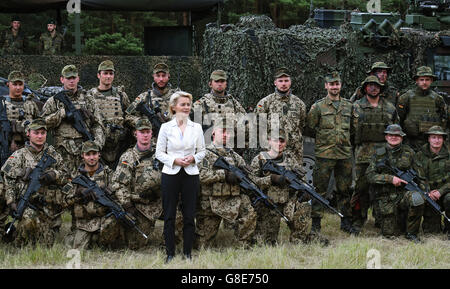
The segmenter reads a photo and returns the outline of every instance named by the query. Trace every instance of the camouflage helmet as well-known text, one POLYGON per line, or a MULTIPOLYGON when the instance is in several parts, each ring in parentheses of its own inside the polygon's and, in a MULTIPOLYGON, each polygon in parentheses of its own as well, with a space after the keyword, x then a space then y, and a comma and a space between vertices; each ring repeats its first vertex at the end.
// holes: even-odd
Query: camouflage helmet
POLYGON ((66 78, 74 77, 78 77, 78 71, 75 65, 66 65, 62 70, 61 75, 66 78))
POLYGON ((141 118, 137 120, 135 124, 135 129, 141 131, 139 130, 150 129, 150 130, 152 129, 152 125, 148 118, 141 118))
POLYGON ((157 74, 159 72, 169 73, 169 68, 167 64, 163 63, 157 63, 153 68, 153 74, 157 74))
POLYGON ((427 66, 422 66, 418 68, 417 69, 416 75, 412 78, 415 80, 419 77, 426 76, 432 77, 435 81, 437 78, 433 73, 431 68, 427 66))
POLYGON ((28 125, 27 130, 37 130, 43 128, 46 130, 47 130, 47 128, 45 120, 42 118, 37 118, 33 120, 32 120, 30 124, 28 125))
POLYGON ((372 75, 371 75, 367 77, 366 78, 361 84, 363 92, 364 91, 367 84, 371 83, 375 83, 378 84, 382 89, 384 86, 384 84, 380 82, 378 78, 376 76, 372 75))
POLYGON ((103 71, 108 71, 106 70, 115 71, 113 62, 110 60, 106 60, 102 62, 101 62, 98 67, 98 72, 103 71))
POLYGON ((21 71, 11 71, 9 75, 8 76, 8 82, 13 82, 20 81, 24 83, 25 82, 25 78, 21 71))
POLYGON ((289 72, 288 74, 288 69, 285 67, 281 67, 277 69, 274 74, 274 78, 276 79, 283 76, 290 77, 289 72))
POLYGON ((397 124, 392 124, 388 126, 384 132, 385 134, 398 135, 402 136, 403 137, 407 135, 402 131, 402 130, 401 126, 397 124))
POLYGON ((441 126, 436 125, 431 127, 430 128, 426 133, 425 131, 425 134, 432 135, 440 135, 447 136, 447 133, 443 130, 441 126))
POLYGON ((328 83, 337 81, 341 82, 341 80, 339 72, 335 71, 331 73, 330 73, 325 76, 325 81, 328 83))
POLYGON ((87 153, 91 151, 99 152, 100 151, 100 147, 93 141, 90 140, 88 141, 83 142, 82 147, 81 153, 87 153))
POLYGON ((225 71, 221 70, 216 70, 212 72, 210 76, 210 80, 218 81, 219 80, 227 80, 227 75, 225 71))
POLYGON ((371 69, 366 72, 368 74, 372 73, 374 70, 379 69, 385 69, 389 72, 388 73, 392 70, 392 68, 388 66, 383 62, 376 62, 372 64, 371 69))

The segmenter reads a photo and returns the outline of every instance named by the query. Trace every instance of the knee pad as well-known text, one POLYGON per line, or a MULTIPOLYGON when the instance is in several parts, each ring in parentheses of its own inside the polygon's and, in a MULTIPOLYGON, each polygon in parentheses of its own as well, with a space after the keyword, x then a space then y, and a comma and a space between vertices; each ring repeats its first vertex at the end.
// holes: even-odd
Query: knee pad
POLYGON ((424 199, 420 193, 418 192, 412 192, 411 199, 411 206, 416 207, 420 206, 424 204, 424 199))

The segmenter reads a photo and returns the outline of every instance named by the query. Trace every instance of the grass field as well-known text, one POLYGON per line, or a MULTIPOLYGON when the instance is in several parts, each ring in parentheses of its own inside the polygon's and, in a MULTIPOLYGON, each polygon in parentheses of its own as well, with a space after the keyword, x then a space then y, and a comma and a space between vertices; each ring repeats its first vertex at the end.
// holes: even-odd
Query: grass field
MULTIPOLYGON (((125 268, 194 269, 248 269, 252 268, 263 269, 338 268, 366 268, 368 263, 375 264, 377 251, 373 256, 371 249, 379 250, 379 267, 384 268, 450 268, 450 243, 444 235, 434 236, 421 236, 424 244, 415 244, 401 237, 395 240, 388 240, 378 236, 378 229, 374 228, 371 218, 360 237, 349 236, 339 230, 339 220, 337 216, 326 214, 322 222, 322 231, 325 236, 330 239, 330 246, 323 247, 318 244, 299 245, 289 244, 288 239, 289 230, 286 225, 282 225, 278 246, 266 246, 258 245, 250 249, 239 248, 234 241, 232 231, 222 228, 216 240, 215 248, 193 251, 193 261, 187 261, 178 256, 169 264, 165 264, 165 251, 160 245, 162 241, 162 222, 158 220, 155 232, 151 236, 152 244, 148 249, 137 251, 126 250, 108 251, 97 248, 80 252, 79 259, 81 268, 125 268)), ((70 250, 63 245, 63 234, 68 231, 70 216, 65 215, 62 233, 53 247, 49 248, 27 246, 23 248, 16 248, 0 243, 0 268, 64 268, 75 261, 78 256, 70 255, 70 250)))

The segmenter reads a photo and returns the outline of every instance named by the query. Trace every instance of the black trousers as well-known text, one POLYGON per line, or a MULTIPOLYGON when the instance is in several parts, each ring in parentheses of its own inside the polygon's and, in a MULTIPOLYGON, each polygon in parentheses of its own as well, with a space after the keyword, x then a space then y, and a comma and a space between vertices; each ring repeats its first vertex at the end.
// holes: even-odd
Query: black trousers
POLYGON ((190 254, 193 246, 195 229, 195 218, 197 197, 199 190, 199 175, 188 175, 183 168, 175 175, 162 174, 161 186, 164 216, 164 235, 167 255, 175 255, 175 224, 176 212, 179 196, 181 192, 181 207, 183 218, 183 254, 190 254))

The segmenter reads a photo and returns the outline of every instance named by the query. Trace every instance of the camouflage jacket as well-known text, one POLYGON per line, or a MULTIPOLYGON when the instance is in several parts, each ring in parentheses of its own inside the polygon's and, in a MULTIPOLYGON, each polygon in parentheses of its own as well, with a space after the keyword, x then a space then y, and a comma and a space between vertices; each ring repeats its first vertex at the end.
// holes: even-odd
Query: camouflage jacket
POLYGON ((206 154, 201 163, 200 170, 201 194, 204 196, 223 197, 232 196, 236 196, 240 194, 240 188, 239 184, 230 184, 225 181, 226 174, 224 169, 215 168, 214 164, 219 157, 209 150, 214 151, 225 158, 228 163, 239 168, 244 168, 246 164, 243 158, 230 148, 217 147, 212 143, 206 147, 206 154))
POLYGON ((442 197, 450 192, 450 150, 447 145, 444 144, 439 153, 437 154, 432 153, 429 147, 429 144, 425 144, 421 149, 416 155, 415 159, 416 165, 420 171, 419 173, 426 179, 427 188, 429 188, 428 191, 434 190, 438 190, 442 197))
POLYGON ((24 53, 24 50, 27 45, 27 39, 22 30, 19 30, 17 35, 15 36, 13 35, 12 30, 11 28, 7 28, 1 35, 1 40, 0 42, 3 43, 3 55, 20 55, 24 53))
MULTIPOLYGON (((44 204, 62 205, 64 201, 58 189, 67 183, 68 172, 65 171, 62 158, 58 152, 50 145, 46 144, 42 150, 38 152, 27 143, 25 147, 14 152, 8 159, 2 167, 2 171, 4 179, 5 197, 7 204, 17 203, 22 194, 24 194, 28 186, 28 180, 24 180, 27 176, 36 166, 47 149, 47 154, 57 161, 45 171, 53 171, 56 176, 56 180, 55 184, 49 185, 42 185, 36 194, 32 196, 30 203, 40 209, 39 211, 44 213, 48 216, 53 216, 53 212, 49 211, 49 207, 44 204)), ((38 213, 28 208, 24 212, 30 216, 38 213)))
POLYGON ((308 131, 311 131, 312 137, 315 137, 315 156, 317 157, 331 159, 346 159, 351 158, 351 151, 352 147, 351 142, 351 137, 354 133, 354 119, 358 117, 352 107, 352 103, 346 99, 341 97, 340 100, 339 107, 336 109, 330 97, 328 96, 317 101, 313 104, 308 114, 307 121, 307 125, 308 131))
MULTIPOLYGON (((399 93, 398 89, 390 85, 386 82, 385 85, 380 93, 380 97, 382 97, 388 101, 395 106, 396 106, 399 95, 399 93)), ((359 86, 350 98, 350 101, 353 103, 362 98, 365 96, 365 92, 362 91, 362 86, 359 86)))
MULTIPOLYGON (((66 119, 66 112, 63 103, 51 97, 47 101, 44 106, 41 115, 45 120, 49 129, 53 129, 54 133, 55 143, 58 146, 63 146, 70 154, 78 156, 81 154, 81 148, 74 142, 81 143, 83 137, 73 126, 71 122, 66 119)), ((69 95, 69 97, 76 109, 81 110, 83 115, 86 126, 94 138, 95 143, 101 147, 103 147, 105 140, 103 121, 99 108, 96 104, 94 98, 86 93, 86 91, 78 89, 75 95, 69 95)))
POLYGON ((48 55, 56 55, 61 54, 64 43, 64 39, 61 33, 56 32, 54 37, 53 38, 49 31, 44 33, 42 33, 39 39, 39 45, 38 49, 39 54, 48 55))
POLYGON ((149 219, 155 219, 155 217, 159 217, 160 211, 155 212, 155 208, 154 203, 161 203, 160 193, 161 173, 158 162, 155 158, 153 150, 141 152, 138 149, 136 144, 134 147, 127 150, 120 158, 118 165, 114 174, 112 188, 121 204, 125 205, 132 204, 145 216, 149 219), (138 196, 143 193, 147 194, 145 198, 138 196))
POLYGON ((431 90, 425 92, 421 89, 417 87, 417 88, 408 91, 399 97, 397 106, 397 110, 400 118, 400 123, 408 137, 413 137, 424 136, 424 134, 431 126, 438 125, 442 127, 445 131, 448 119, 447 106, 442 96, 431 90))
POLYGON ((354 144, 355 146, 355 156, 356 164, 367 164, 374 153, 377 146, 381 146, 385 141, 385 136, 384 131, 388 125, 398 123, 399 119, 395 107, 389 102, 381 97, 377 107, 373 107, 369 102, 366 96, 353 104, 354 113, 356 117, 353 119, 354 123, 353 126, 355 130, 354 144))

